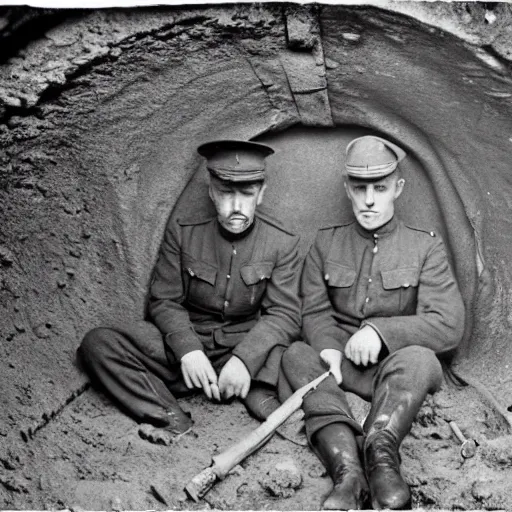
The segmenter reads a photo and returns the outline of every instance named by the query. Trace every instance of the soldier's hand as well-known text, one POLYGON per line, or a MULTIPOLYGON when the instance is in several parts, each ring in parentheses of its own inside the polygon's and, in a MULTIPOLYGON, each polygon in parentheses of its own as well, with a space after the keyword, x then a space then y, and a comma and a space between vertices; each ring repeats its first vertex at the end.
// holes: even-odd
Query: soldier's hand
POLYGON ((235 356, 232 356, 224 366, 221 371, 219 376, 218 383, 219 389, 221 394, 224 399, 228 399, 234 396, 245 398, 249 391, 251 383, 251 377, 249 372, 242 360, 235 356))
POLYGON ((202 388, 209 399, 215 398, 216 400, 220 400, 220 396, 217 376, 209 360, 203 351, 199 350, 194 350, 184 355, 181 360, 181 370, 186 385, 189 389, 196 388, 202 388))
POLYGON ((382 347, 382 342, 378 333, 371 327, 367 325, 352 335, 345 347, 345 356, 356 365, 361 365, 366 366, 370 363, 375 364, 377 363, 379 354, 382 347))
POLYGON ((341 351, 334 349, 325 349, 320 352, 320 358, 328 365, 330 373, 333 375, 338 385, 342 384, 342 376, 341 369, 342 355, 341 351))

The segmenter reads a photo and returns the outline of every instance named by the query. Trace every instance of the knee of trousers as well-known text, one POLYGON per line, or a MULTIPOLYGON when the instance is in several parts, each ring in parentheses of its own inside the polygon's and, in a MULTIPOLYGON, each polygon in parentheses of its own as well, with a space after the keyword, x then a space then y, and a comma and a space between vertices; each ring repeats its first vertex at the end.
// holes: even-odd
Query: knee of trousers
POLYGON ((284 374, 290 383, 299 379, 309 379, 308 382, 318 376, 318 370, 321 366, 319 357, 315 350, 310 346, 303 342, 298 341, 293 343, 284 353, 282 357, 281 364, 284 374))
POLYGON ((442 383, 443 377, 443 372, 441 364, 433 351, 426 347, 415 345, 402 348, 391 355, 390 369, 401 368, 402 372, 413 376, 419 386, 424 386, 428 392, 433 393, 439 389, 442 383))
POLYGON ((99 327, 91 330, 85 335, 77 351, 79 359, 87 365, 101 361, 114 351, 115 351, 114 346, 116 345, 117 337, 115 336, 116 332, 112 329, 104 327, 99 327))

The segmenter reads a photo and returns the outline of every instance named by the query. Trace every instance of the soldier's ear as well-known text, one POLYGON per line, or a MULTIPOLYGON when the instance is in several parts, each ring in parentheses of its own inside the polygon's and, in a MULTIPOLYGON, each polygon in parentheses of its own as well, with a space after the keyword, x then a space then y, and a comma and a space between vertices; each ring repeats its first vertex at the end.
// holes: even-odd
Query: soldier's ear
POLYGON ((394 197, 395 200, 400 196, 404 188, 405 183, 405 179, 401 178, 399 178, 396 183, 396 189, 394 197))
POLYGON ((265 191, 267 187, 267 183, 265 182, 264 182, 261 187, 259 193, 258 192, 257 203, 255 204, 259 205, 262 203, 265 191))
POLYGON ((208 190, 208 194, 210 198, 213 202, 213 199, 214 201, 213 194, 212 190, 213 186, 211 178, 209 180, 208 190))
POLYGON ((347 184, 347 178, 345 177, 343 177, 343 185, 347 196, 350 198, 349 190, 347 184))

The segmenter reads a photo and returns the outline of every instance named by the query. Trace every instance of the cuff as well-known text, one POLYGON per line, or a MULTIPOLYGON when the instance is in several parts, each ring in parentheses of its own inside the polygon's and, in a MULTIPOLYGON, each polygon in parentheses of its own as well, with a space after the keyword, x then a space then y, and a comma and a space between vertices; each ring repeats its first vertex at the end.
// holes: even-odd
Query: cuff
POLYGON ((248 370, 251 376, 253 380, 260 369, 263 363, 259 360, 262 358, 255 358, 253 353, 252 356, 239 345, 232 350, 232 355, 237 357, 244 363, 248 370))
POLYGON ((391 353, 391 352, 386 340, 381 331, 375 324, 368 320, 365 320, 361 323, 360 328, 361 328, 365 326, 370 326, 379 336, 381 340, 383 347, 387 350, 388 354, 391 353))
POLYGON ((195 350, 200 350, 204 352, 204 348, 201 342, 195 333, 190 329, 166 334, 164 338, 166 346, 172 351, 178 361, 181 361, 181 358, 188 353, 195 350))

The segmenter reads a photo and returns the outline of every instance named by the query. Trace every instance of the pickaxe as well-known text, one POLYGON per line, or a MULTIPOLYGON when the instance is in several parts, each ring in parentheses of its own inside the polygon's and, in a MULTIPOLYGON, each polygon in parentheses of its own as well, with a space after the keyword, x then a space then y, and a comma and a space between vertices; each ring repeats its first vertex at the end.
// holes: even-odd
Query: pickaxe
POLYGON ((265 444, 272 436, 278 427, 282 424, 297 410, 301 407, 305 394, 314 389, 325 379, 329 376, 331 372, 327 372, 297 390, 257 428, 248 435, 222 453, 213 457, 213 463, 191 479, 185 487, 185 491, 190 498, 197 502, 209 491, 218 480, 222 480, 226 477, 230 470, 255 451, 265 444))
POLYGON ((470 458, 475 455, 478 444, 474 439, 467 439, 462 433, 459 427, 454 421, 450 421, 449 425, 452 430, 457 438, 461 443, 461 447, 460 451, 463 458, 470 458))

